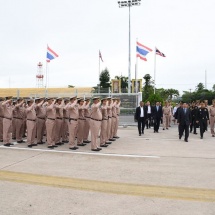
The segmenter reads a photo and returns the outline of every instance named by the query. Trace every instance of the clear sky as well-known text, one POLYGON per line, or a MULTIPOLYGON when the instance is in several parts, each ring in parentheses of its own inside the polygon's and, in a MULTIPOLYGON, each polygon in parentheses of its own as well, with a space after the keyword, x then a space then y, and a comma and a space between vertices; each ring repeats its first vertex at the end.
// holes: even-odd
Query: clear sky
MULTIPOLYGON (((101 65, 101 69, 108 68, 113 79, 115 75, 122 75, 127 76, 128 72, 128 8, 119 8, 116 0, 17 0, 0 0, 1 5, 0 10, 0 87, 36 87, 37 62, 43 62, 45 74, 46 51, 47 43, 60 56, 49 64, 50 77, 49 82, 50 87, 65 87, 69 84, 76 86, 94 86, 98 83, 99 63, 98 53, 100 48, 104 62, 101 65)), ((155 46, 168 57, 164 58, 157 56, 157 87, 176 88, 181 91, 190 89, 194 90, 199 81, 205 83, 205 70, 207 70, 207 85, 209 90, 215 82, 215 51, 215 0, 209 0, 141 0, 141 6, 131 7, 131 66, 132 78, 135 78, 136 46, 136 38, 141 43, 153 49, 155 46)), ((154 53, 147 54, 148 62, 138 60, 138 77, 142 78, 147 73, 154 77, 154 53)))

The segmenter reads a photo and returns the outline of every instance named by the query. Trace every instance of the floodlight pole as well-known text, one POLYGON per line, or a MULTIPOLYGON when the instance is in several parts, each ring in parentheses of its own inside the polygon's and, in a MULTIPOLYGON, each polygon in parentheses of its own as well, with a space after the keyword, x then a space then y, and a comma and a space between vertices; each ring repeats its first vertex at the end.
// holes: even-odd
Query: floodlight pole
POLYGON ((141 1, 142 0, 130 0, 126 1, 118 1, 119 6, 120 8, 123 7, 128 7, 129 9, 129 46, 128 63, 128 93, 131 93, 131 31, 130 14, 130 7, 133 6, 139 6, 141 1))
POLYGON ((129 50, 128 63, 129 61, 128 66, 128 93, 131 93, 131 34, 130 27, 131 29, 130 22, 130 9, 131 5, 129 4, 128 8, 129 6, 129 50))

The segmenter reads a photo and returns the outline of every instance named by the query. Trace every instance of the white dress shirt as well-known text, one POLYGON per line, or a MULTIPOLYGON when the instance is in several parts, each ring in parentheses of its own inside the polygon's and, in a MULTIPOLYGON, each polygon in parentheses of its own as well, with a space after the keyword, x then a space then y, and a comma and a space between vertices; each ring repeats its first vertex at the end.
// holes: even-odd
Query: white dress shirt
POLYGON ((151 106, 149 104, 148 108, 148 112, 146 113, 151 114, 151 106))
POLYGON ((143 107, 140 106, 141 114, 140 112, 140 117, 144 117, 144 111, 143 107))

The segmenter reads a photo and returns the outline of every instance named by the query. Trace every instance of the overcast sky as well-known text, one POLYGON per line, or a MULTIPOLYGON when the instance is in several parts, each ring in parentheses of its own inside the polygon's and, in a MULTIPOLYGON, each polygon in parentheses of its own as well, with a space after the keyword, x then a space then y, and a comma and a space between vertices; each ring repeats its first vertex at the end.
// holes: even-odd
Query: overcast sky
MULTIPOLYGON (((116 0, 6 0, 0 0, 1 5, 0 10, 0 87, 36 87, 37 62, 43 62, 45 71, 47 44, 60 56, 49 64, 50 77, 49 82, 50 87, 65 87, 69 84, 76 86, 94 86, 98 83, 99 63, 98 53, 100 48, 104 62, 101 65, 101 69, 108 68, 113 79, 115 75, 128 75, 128 8, 119 8, 116 0)), ((141 6, 131 7, 131 70, 132 78, 135 78, 136 46, 136 40, 152 49, 156 47, 168 57, 164 58, 157 56, 157 81, 157 87, 176 88, 181 91, 190 89, 194 90, 199 81, 205 83, 205 70, 207 70, 208 90, 215 84, 215 51, 215 0, 141 0, 141 6)), ((138 60, 138 77, 141 78, 148 73, 154 78, 154 53, 147 54, 148 62, 138 60)))

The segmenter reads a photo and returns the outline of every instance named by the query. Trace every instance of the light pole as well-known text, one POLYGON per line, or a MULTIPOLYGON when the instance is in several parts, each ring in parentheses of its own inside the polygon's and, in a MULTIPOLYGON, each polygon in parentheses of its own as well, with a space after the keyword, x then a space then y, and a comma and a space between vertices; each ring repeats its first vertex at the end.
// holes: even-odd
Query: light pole
POLYGON ((129 9, 129 48, 128 65, 128 93, 131 93, 131 39, 130 22, 130 7, 135 6, 140 6, 141 2, 141 0, 129 0, 127 1, 118 1, 119 7, 121 8, 128 7, 129 9))

